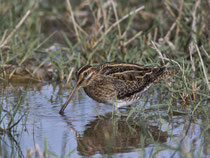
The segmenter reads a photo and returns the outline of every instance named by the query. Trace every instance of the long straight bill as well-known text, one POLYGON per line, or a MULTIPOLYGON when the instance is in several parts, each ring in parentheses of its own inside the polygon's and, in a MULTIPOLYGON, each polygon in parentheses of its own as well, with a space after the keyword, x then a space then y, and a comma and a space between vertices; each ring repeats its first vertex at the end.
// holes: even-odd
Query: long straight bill
POLYGON ((70 95, 69 95, 67 100, 60 110, 59 112, 60 114, 64 114, 64 111, 67 106, 72 99, 74 94, 75 94, 75 92, 80 88, 76 85, 70 95))

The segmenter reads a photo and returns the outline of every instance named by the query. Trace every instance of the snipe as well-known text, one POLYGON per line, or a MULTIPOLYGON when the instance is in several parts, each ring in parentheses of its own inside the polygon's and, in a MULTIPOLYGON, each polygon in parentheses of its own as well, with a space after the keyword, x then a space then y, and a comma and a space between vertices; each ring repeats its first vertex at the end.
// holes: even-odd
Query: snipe
POLYGON ((76 85, 65 103, 61 109, 59 113, 63 114, 65 109, 71 100, 74 94, 78 89, 83 88, 87 95, 93 99, 100 103, 113 104, 118 108, 125 105, 129 105, 135 102, 140 99, 141 93, 148 89, 151 85, 161 80, 166 78, 169 74, 167 70, 166 66, 158 67, 152 67, 139 65, 135 64, 115 63, 106 63, 98 66, 94 66, 86 65, 80 68, 76 73, 76 78, 77 80, 76 85))

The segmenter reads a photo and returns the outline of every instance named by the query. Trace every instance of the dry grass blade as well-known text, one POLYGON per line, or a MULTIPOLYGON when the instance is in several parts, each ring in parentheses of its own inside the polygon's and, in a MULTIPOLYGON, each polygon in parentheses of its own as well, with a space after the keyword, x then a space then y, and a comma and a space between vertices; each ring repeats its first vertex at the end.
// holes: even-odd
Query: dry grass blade
POLYGON ((165 45, 166 42, 174 51, 175 47, 174 44, 169 40, 172 32, 177 25, 175 21, 171 26, 167 33, 166 34, 164 38, 160 38, 159 40, 161 45, 165 45))
MULTIPOLYGON (((111 0, 112 5, 114 12, 116 20, 116 21, 120 21, 119 20, 116 8, 116 2, 115 4, 113 0, 111 0)), ((119 23, 117 24, 118 30, 118 31, 120 39, 121 39, 121 35, 122 37, 121 32, 121 31, 119 23)))
POLYGON ((165 65, 164 58, 161 52, 157 47, 155 42, 151 41, 155 49, 158 53, 161 59, 163 64, 165 65))
POLYGON ((166 8, 170 14, 171 16, 175 18, 176 16, 172 10, 170 6, 166 0, 164 3, 164 4, 166 7, 166 8))
POLYGON ((74 17, 74 13, 73 13, 71 5, 69 0, 66 0, 68 10, 69 10, 71 20, 72 20, 73 25, 76 35, 77 40, 80 41, 79 34, 78 29, 77 31, 77 27, 74 17))
POLYGON ((194 60, 192 55, 193 53, 193 45, 190 44, 189 47, 190 58, 192 67, 192 87, 193 93, 196 89, 195 75, 196 68, 195 70, 195 65, 194 60))
POLYGON ((66 85, 67 84, 72 76, 74 69, 74 68, 73 66, 70 72, 66 81, 66 85))
POLYGON ((195 91, 196 89, 196 83, 194 82, 195 76, 195 66, 194 61, 192 55, 193 57, 194 51, 194 45, 193 43, 197 41, 195 31, 196 33, 197 27, 196 29, 197 16, 196 18, 197 9, 200 3, 200 0, 196 2, 194 8, 193 13, 192 11, 192 16, 193 18, 191 27, 193 31, 192 30, 191 35, 192 39, 189 45, 190 61, 191 59, 192 67, 192 81, 193 79, 192 86, 192 90, 195 91))
POLYGON ((192 13, 193 20, 192 23, 191 27, 193 31, 191 33, 192 38, 194 41, 195 43, 196 41, 196 34, 195 33, 197 29, 196 27, 197 17, 196 16, 198 7, 200 6, 200 0, 198 0, 195 4, 194 9, 192 13))
POLYGON ((127 41, 124 43, 124 46, 126 46, 134 40, 139 37, 142 33, 142 31, 139 31, 139 32, 127 41))
POLYGON ((101 10, 103 18, 103 22, 105 30, 107 30, 108 26, 107 15, 108 17, 107 13, 106 8, 105 10, 106 6, 107 5, 109 4, 106 4, 110 2, 106 2, 104 5, 100 5, 101 10))
POLYGON ((4 33, 0 42, 0 44, 5 40, 7 32, 7 29, 4 33))
POLYGON ((16 26, 14 30, 8 35, 6 39, 1 41, 0 46, 0 48, 6 47, 4 46, 8 43, 15 33, 21 26, 30 14, 32 9, 29 9, 19 22, 16 26))
POLYGON ((207 75, 204 65, 203 60, 201 56, 200 51, 197 45, 195 45, 195 46, 197 50, 197 52, 199 56, 201 63, 203 71, 205 78, 208 89, 210 90, 210 84, 209 84, 207 75))
POLYGON ((192 56, 193 52, 193 46, 191 45, 189 45, 189 48, 190 58, 192 65, 193 77, 194 79, 195 67, 194 61, 192 56))
POLYGON ((180 64, 176 61, 175 60, 164 57, 161 59, 165 60, 175 63, 177 66, 178 64, 178 66, 180 69, 183 75, 184 73, 184 71, 180 64))
POLYGON ((85 36, 89 36, 88 35, 85 31, 85 30, 80 27, 76 22, 74 16, 73 9, 72 11, 71 5, 69 0, 66 0, 67 4, 67 7, 70 14, 70 18, 73 24, 74 29, 76 34, 77 40, 80 41, 79 35, 79 31, 82 32, 85 36))
POLYGON ((137 13, 143 9, 144 9, 144 6, 142 6, 136 9, 137 10, 131 11, 131 12, 127 14, 123 17, 110 26, 102 36, 94 43, 93 48, 94 48, 104 39, 105 35, 106 35, 115 27, 124 20, 128 18, 130 16, 137 13))
POLYGON ((196 37, 195 33, 197 28, 196 27, 196 20, 197 22, 196 18, 197 20, 196 15, 197 9, 200 3, 200 0, 196 2, 194 9, 192 13, 193 20, 192 23, 191 27, 193 31, 192 30, 191 35, 192 39, 189 45, 190 58, 192 63, 192 67, 194 65, 193 61, 192 56, 194 53, 193 51, 194 47, 193 42, 195 42, 196 44, 197 39, 196 41, 196 37))
POLYGON ((206 55, 209 60, 210 58, 210 56, 204 48, 202 45, 201 47, 206 55))
POLYGON ((171 26, 164 38, 165 43, 166 42, 169 41, 171 33, 174 29, 177 24, 176 23, 175 21, 171 26))
POLYGON ((176 29, 176 33, 175 37, 176 43, 178 42, 178 38, 180 29, 180 21, 182 13, 183 8, 184 0, 179 0, 179 2, 180 4, 178 17, 176 21, 177 25, 176 29))

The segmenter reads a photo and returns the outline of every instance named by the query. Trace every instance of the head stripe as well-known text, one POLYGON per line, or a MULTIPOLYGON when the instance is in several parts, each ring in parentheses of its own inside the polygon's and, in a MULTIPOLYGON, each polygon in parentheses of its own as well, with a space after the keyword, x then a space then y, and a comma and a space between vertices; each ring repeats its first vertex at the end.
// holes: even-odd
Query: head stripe
POLYGON ((77 72, 76 74, 77 78, 78 80, 78 78, 82 72, 83 72, 92 66, 88 65, 85 65, 85 66, 80 67, 77 72))

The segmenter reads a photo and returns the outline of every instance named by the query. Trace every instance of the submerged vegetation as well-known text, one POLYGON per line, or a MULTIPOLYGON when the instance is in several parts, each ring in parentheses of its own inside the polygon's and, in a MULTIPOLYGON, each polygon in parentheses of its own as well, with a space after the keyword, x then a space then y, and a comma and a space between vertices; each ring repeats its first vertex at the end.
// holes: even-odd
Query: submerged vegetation
MULTIPOLYGON (((190 123, 200 119, 203 130, 202 134, 206 139, 209 134, 210 127, 210 82, 210 35, 210 2, 206 0, 165 0, 159 1, 151 0, 147 1, 129 0, 131 1, 97 0, 89 0, 79 1, 75 0, 57 1, 44 0, 40 1, 28 0, 1 0, 0 5, 0 78, 1 86, 10 82, 24 82, 27 80, 33 80, 33 82, 43 82, 70 83, 74 77, 74 71, 79 67, 85 64, 98 64, 106 62, 118 62, 135 63, 143 65, 160 65, 170 63, 168 68, 177 73, 169 80, 168 84, 163 83, 160 92, 167 91, 165 103, 154 104, 147 110, 164 109, 171 117, 179 115, 189 115, 189 130, 187 126, 183 138, 187 135, 190 128, 190 123)), ((17 127, 20 121, 26 114, 19 111, 22 102, 24 98, 23 95, 16 105, 10 105, 3 96, 3 88, 1 88, 0 117, 0 133, 5 133, 12 137, 15 133, 17 127), (17 118, 17 113, 20 113, 17 118)), ((172 149, 176 152, 180 152, 182 156, 195 157, 203 155, 199 153, 193 155, 193 144, 191 144, 192 150, 187 149, 186 143, 183 151, 182 147, 182 142, 172 149)), ((129 111, 127 119, 134 118, 140 113, 144 113, 145 109, 138 111, 134 108, 129 111)), ((201 140, 204 145, 210 147, 210 140, 201 140)), ((160 116, 161 126, 167 126, 166 121, 160 116)), ((155 155, 165 147, 162 146, 158 151, 154 151, 150 156, 155 155)), ((46 142, 44 157, 47 157, 47 139, 46 142)), ((152 116, 146 114, 144 119, 149 120, 152 116)), ((38 146, 35 150, 41 154, 38 146)), ((143 100, 147 101, 146 96, 143 100)))

